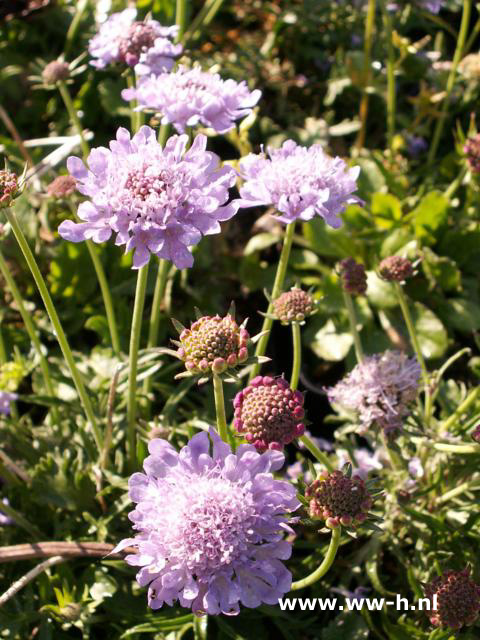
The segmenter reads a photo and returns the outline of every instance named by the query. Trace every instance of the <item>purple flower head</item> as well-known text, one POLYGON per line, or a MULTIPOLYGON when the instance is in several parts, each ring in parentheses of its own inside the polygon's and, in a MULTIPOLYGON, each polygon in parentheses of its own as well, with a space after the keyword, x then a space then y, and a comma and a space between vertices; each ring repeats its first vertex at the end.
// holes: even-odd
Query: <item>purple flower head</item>
POLYGON ((250 91, 245 81, 238 83, 231 79, 224 80, 217 74, 202 71, 198 66, 190 69, 180 65, 175 72, 149 76, 142 78, 135 89, 125 89, 122 93, 122 97, 127 100, 136 99, 141 110, 153 110, 163 115, 162 123, 172 123, 179 132, 184 132, 186 127, 200 124, 212 128, 218 133, 222 134, 233 128, 235 121, 249 114, 260 98, 261 94, 259 90, 250 91))
POLYGON ((172 39, 177 35, 178 26, 164 27, 156 20, 147 20, 143 22, 135 21, 137 13, 135 9, 130 8, 121 12, 112 14, 100 28, 98 33, 89 41, 89 53, 94 59, 90 64, 100 70, 113 63, 122 63, 135 68, 136 75, 158 74, 173 69, 174 60, 182 51, 182 45, 173 43, 172 39))
POLYGON ((318 215, 324 218, 327 224, 338 229, 342 223, 339 214, 343 212, 347 204, 360 202, 359 198, 351 194, 357 189, 356 181, 360 171, 360 167, 348 168, 345 162, 338 157, 332 158, 325 153, 318 143, 308 148, 297 145, 293 140, 286 140, 280 149, 269 149, 267 154, 249 154, 240 161, 240 172, 245 181, 240 191, 241 198, 240 206, 247 207, 262 205, 274 205, 281 215, 277 216, 280 221, 288 223, 298 219, 309 220, 318 215))
POLYGON ((6 415, 10 415, 12 401, 14 401, 18 398, 18 394, 5 391, 0 391, 0 414, 6 415))
POLYGON ((197 433, 179 453, 166 440, 156 439, 149 443, 150 456, 144 462, 145 473, 135 473, 129 480, 130 498, 138 505, 129 516, 137 533, 134 537, 121 541, 115 551, 131 546, 137 547, 138 553, 125 557, 128 564, 140 567, 136 577, 140 586, 148 586, 148 604, 153 609, 160 609, 165 603, 171 606, 177 601, 197 614, 238 614, 240 604, 252 609, 265 603, 274 605, 291 587, 291 575, 281 561, 290 558, 292 545, 284 539, 284 532, 293 532, 288 524, 289 514, 300 506, 294 487, 287 482, 274 479, 272 472, 283 466, 284 456, 275 450, 260 454, 250 445, 239 445, 235 455, 211 428, 212 448, 206 432, 197 433))
POLYGON ((60 223, 59 234, 65 239, 76 243, 89 238, 98 243, 108 240, 112 232, 116 233, 116 245, 125 245, 126 251, 134 250, 133 267, 139 268, 147 263, 151 253, 170 261, 180 268, 192 267, 193 258, 189 247, 197 244, 203 235, 215 234, 220 231, 219 221, 227 220, 235 214, 238 207, 235 203, 225 204, 236 178, 234 170, 228 167, 220 168, 218 156, 206 150, 207 138, 202 135, 197 135, 187 152, 188 135, 172 136, 163 149, 157 140, 153 129, 144 126, 131 139, 128 130, 118 128, 116 140, 110 142, 110 149, 102 147, 93 149, 88 157, 88 169, 77 157, 70 157, 66 163, 70 173, 76 178, 78 190, 91 199, 79 205, 78 215, 83 222, 77 224, 69 220, 60 223))
POLYGON ((346 377, 335 386, 326 390, 330 401, 347 409, 357 411, 363 433, 375 423, 383 429, 386 434, 391 434, 401 429, 403 420, 409 413, 409 406, 416 398, 419 380, 421 375, 421 368, 416 358, 408 358, 403 352, 387 350, 383 353, 367 357, 362 363, 357 365, 346 377))

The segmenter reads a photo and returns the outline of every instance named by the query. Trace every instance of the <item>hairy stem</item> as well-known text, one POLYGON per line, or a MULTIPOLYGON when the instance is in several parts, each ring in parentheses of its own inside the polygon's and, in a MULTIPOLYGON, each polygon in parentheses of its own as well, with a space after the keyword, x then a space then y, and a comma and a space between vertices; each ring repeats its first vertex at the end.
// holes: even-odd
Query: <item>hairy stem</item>
POLYGON ((359 363, 363 362, 364 358, 364 354, 362 345, 359 333, 357 327, 357 322, 356 315, 351 295, 347 292, 343 290, 343 295, 348 315, 350 327, 354 343, 354 347, 357 361, 359 363))
POLYGON ((88 144, 84 136, 82 125, 78 116, 65 81, 61 80, 58 83, 58 87, 72 124, 80 137, 80 142, 83 156, 85 161, 86 161, 90 151, 88 144))
POLYGON ((222 380, 217 374, 213 374, 213 383, 215 403, 217 422, 217 426, 218 432, 223 441, 228 443, 228 431, 225 410, 223 386, 222 380))
POLYGON ((325 466, 328 472, 333 472, 334 468, 327 455, 319 449, 311 439, 310 437, 305 434, 299 438, 299 439, 315 458, 319 462, 325 466))
POLYGON ((328 571, 331 567, 335 559, 341 538, 341 528, 339 525, 337 528, 333 529, 329 547, 326 555, 320 566, 312 573, 303 579, 292 583, 291 590, 294 591, 310 586, 322 578, 328 571))
POLYGON ((298 386, 299 377, 301 369, 301 335, 300 324, 297 322, 292 322, 293 352, 293 362, 290 386, 292 390, 296 390, 298 386))

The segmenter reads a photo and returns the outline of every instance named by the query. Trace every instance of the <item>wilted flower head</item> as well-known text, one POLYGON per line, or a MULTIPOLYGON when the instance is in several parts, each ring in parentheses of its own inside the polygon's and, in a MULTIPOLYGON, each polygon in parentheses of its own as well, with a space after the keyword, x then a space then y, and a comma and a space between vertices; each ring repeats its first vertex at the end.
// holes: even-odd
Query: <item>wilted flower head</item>
POLYGON ((410 413, 409 406, 416 398, 419 380, 421 375, 421 368, 416 358, 408 358, 404 352, 387 350, 383 353, 367 357, 359 364, 341 381, 335 386, 326 390, 330 402, 337 404, 346 409, 356 411, 363 431, 376 424, 388 434, 401 429, 403 419, 410 413))
POLYGON ((3 170, 0 170, 0 209, 3 208, 9 207, 18 193, 20 189, 17 175, 7 169, 3 170))
POLYGON ((77 243, 89 238, 98 243, 108 240, 113 232, 117 234, 116 245, 126 245, 126 251, 134 250, 133 267, 138 268, 147 263, 151 253, 170 261, 180 268, 191 267, 194 260, 189 248, 197 244, 203 235, 219 233, 220 229, 219 221, 230 219, 237 211, 235 203, 225 204, 228 199, 228 190, 235 182, 235 171, 229 167, 219 168, 219 157, 206 150, 207 138, 202 135, 196 136, 191 147, 186 151, 188 136, 171 136, 163 149, 156 139, 155 131, 144 125, 131 139, 128 130, 118 128, 116 139, 110 143, 110 149, 102 147, 93 149, 88 157, 88 170, 79 158, 70 157, 67 162, 68 169, 78 182, 78 190, 91 199, 79 205, 78 215, 83 222, 63 221, 59 228, 60 235, 67 240, 77 243))
POLYGON ((367 278, 364 265, 356 262, 352 257, 342 260, 339 264, 339 271, 341 279, 342 287, 346 292, 352 295, 361 295, 365 293, 367 289, 367 278))
POLYGON ((303 323, 304 319, 313 314, 316 310, 315 301, 312 295, 298 287, 293 287, 288 291, 283 293, 273 301, 274 315, 282 324, 289 324, 293 322, 303 323))
POLYGON ((53 85, 59 81, 68 79, 70 73, 69 64, 61 60, 54 60, 46 65, 42 72, 42 77, 43 81, 47 84, 53 85))
POLYGON ((202 316, 194 322, 189 329, 182 328, 179 338, 177 356, 185 362, 186 369, 193 374, 211 372, 219 374, 246 361, 248 357, 248 345, 250 337, 248 332, 243 326, 239 326, 230 312, 225 317, 217 316, 202 316))
POLYGON ((425 586, 425 596, 430 599, 431 605, 427 613, 432 625, 440 627, 448 627, 453 630, 457 630, 465 626, 471 625, 478 619, 480 610, 480 587, 470 577, 470 571, 468 567, 461 571, 448 571, 441 576, 435 578, 425 586), (432 598, 437 595, 437 606, 432 598))
POLYGON ((388 281, 394 281, 401 282, 413 276, 414 274, 414 270, 412 262, 408 259, 395 255, 386 258, 382 260, 379 266, 379 272, 382 278, 388 281))
POLYGON ((112 14, 100 28, 98 33, 89 41, 89 52, 94 59, 90 64, 100 70, 113 63, 121 63, 134 68, 137 75, 159 74, 172 69, 174 64, 174 60, 182 51, 182 45, 173 43, 172 39, 178 34, 178 26, 164 27, 157 21, 151 19, 141 22, 135 21, 137 13, 135 9, 129 8, 121 12, 112 14))
POLYGON ((125 89, 122 93, 122 97, 127 100, 136 99, 140 109, 153 110, 163 115, 162 123, 172 123, 179 132, 184 132, 186 127, 199 124, 212 128, 218 133, 225 133, 234 126, 235 121, 249 114, 258 101, 261 95, 259 90, 250 91, 245 81, 238 83, 231 79, 224 80, 217 74, 202 71, 198 66, 190 69, 180 65, 175 72, 142 77, 135 89, 125 89))
POLYGON ((17 399, 18 397, 16 393, 5 391, 0 391, 0 414, 9 415, 11 410, 11 403, 17 399))
POLYGON ((308 148, 297 145, 293 140, 286 140, 280 149, 269 149, 267 154, 249 154, 240 161, 240 172, 245 181, 240 190, 241 206, 274 205, 279 212, 278 219, 286 224, 298 219, 309 220, 316 215, 323 217, 327 224, 335 228, 341 227, 342 222, 338 214, 343 212, 347 204, 360 202, 359 198, 351 194, 357 189, 356 181, 360 171, 360 167, 348 168, 343 159, 329 157, 318 143, 308 148))
POLYGON ((265 603, 274 605, 291 587, 291 575, 281 561, 291 556, 291 544, 283 539, 283 533, 292 531, 288 525, 289 513, 299 507, 294 487, 287 482, 274 479, 271 473, 283 465, 284 457, 281 453, 269 451, 260 456, 251 445, 240 445, 235 453, 211 430, 212 452, 207 433, 199 433, 178 453, 167 441, 158 439, 149 443, 150 456, 144 461, 144 473, 135 473, 129 480, 130 498, 138 505, 129 516, 137 533, 135 537, 121 541, 115 552, 130 546, 136 546, 139 553, 126 556, 127 563, 140 567, 136 577, 140 586, 148 586, 148 605, 157 610, 165 604, 172 606, 176 601, 198 614, 238 614, 240 604, 253 609, 265 603))
POLYGON ((291 442, 296 438, 304 434, 305 428, 303 421, 305 413, 303 408, 304 398, 301 392, 292 390, 285 379, 257 376, 251 381, 249 385, 235 396, 234 403, 234 425, 238 432, 259 451, 264 451, 268 448, 282 450, 283 446, 291 442))
POLYGON ((473 173, 480 173, 480 134, 476 134, 476 135, 467 139, 464 146, 463 150, 466 156, 467 162, 470 168, 473 173))
POLYGON ((326 527, 335 528, 341 525, 352 528, 364 522, 368 516, 368 511, 373 503, 373 499, 364 482, 359 476, 352 477, 338 470, 329 473, 325 471, 321 472, 315 481, 305 489, 305 496, 309 502, 309 514, 311 518, 325 520, 326 527))
POLYGON ((76 180, 73 176, 69 175, 62 175, 58 176, 48 185, 47 190, 48 195, 53 198, 63 199, 71 195, 75 192, 76 188, 76 180))

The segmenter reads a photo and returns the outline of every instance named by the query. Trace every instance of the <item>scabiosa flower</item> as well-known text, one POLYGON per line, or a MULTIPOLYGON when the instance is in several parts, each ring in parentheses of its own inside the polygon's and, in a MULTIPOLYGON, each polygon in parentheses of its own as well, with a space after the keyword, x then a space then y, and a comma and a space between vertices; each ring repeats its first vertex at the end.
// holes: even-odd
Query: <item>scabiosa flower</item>
POLYGON ((316 313, 316 305, 312 295, 298 287, 293 287, 288 291, 283 293, 273 301, 274 317, 279 320, 282 324, 287 325, 293 322, 304 323, 305 318, 316 313))
POLYGON ((464 146, 463 150, 466 156, 467 162, 469 167, 473 173, 480 173, 480 134, 476 134, 476 135, 467 139, 464 146))
POLYGON ((396 431, 401 429, 403 419, 410 413, 409 406, 416 398, 419 380, 421 375, 421 368, 416 358, 408 358, 404 352, 386 350, 384 353, 366 357, 364 361, 356 366, 346 377, 335 386, 326 390, 330 402, 339 405, 344 408, 357 411, 363 433, 373 425, 377 425, 389 435, 396 431))
POLYGON ((172 123, 179 132, 184 132, 186 127, 200 124, 212 128, 218 133, 224 133, 233 128, 235 121, 249 114, 260 98, 261 94, 259 90, 250 91, 245 81, 238 83, 231 79, 224 80, 217 74, 202 71, 198 66, 190 69, 180 65, 175 72, 147 76, 141 79, 136 88, 126 89, 122 92, 122 97, 127 100, 137 99, 140 109, 152 110, 163 115, 162 123, 172 123))
POLYGON ((280 149, 269 149, 267 154, 249 154, 240 161, 240 172, 245 181, 240 190, 241 206, 274 205, 280 214, 276 217, 286 224, 298 219, 309 220, 316 215, 323 217, 327 224, 338 229, 342 223, 339 214, 343 212, 347 204, 361 202, 358 197, 352 195, 357 187, 356 183, 361 167, 348 168, 342 159, 329 157, 318 143, 308 148, 297 145, 293 140, 286 140, 280 149))
POLYGON ((17 175, 7 169, 3 170, 0 170, 0 209, 9 207, 20 190, 17 175))
POLYGON ((54 60, 46 65, 42 72, 42 78, 45 84, 52 85, 56 84, 59 81, 68 79, 70 75, 70 69, 68 63, 61 60, 54 60))
POLYGON ((365 293, 367 289, 367 278, 364 265, 356 262, 352 257, 342 260, 339 264, 339 271, 341 279, 342 288, 348 293, 352 295, 361 295, 365 293))
POLYGON ((10 415, 11 407, 11 403, 18 398, 17 394, 11 392, 5 391, 0 391, 0 414, 6 415, 10 415))
POLYGON ((453 630, 458 630, 475 622, 479 616, 480 608, 480 587, 470 577, 470 570, 467 566, 464 570, 460 571, 449 570, 443 575, 435 578, 425 586, 425 596, 430 599, 431 605, 427 613, 432 625, 440 627, 448 627, 453 630), (434 596, 436 596, 436 607, 435 605, 434 596))
POLYGON ((179 341, 175 341, 178 347, 176 354, 185 364, 187 371, 193 374, 212 372, 220 375, 229 368, 234 368, 248 359, 248 348, 250 337, 244 325, 239 326, 231 313, 225 316, 202 316, 193 323, 189 329, 179 326, 180 332, 179 341))
POLYGON ((47 186, 47 192, 50 197, 58 199, 62 199, 66 198, 74 193, 76 189, 76 180, 73 176, 69 175, 62 175, 57 177, 47 186))
POLYGON ((331 472, 322 471, 314 482, 305 489, 305 496, 309 503, 309 514, 311 518, 325 520, 325 525, 332 529, 341 525, 354 528, 365 521, 368 516, 368 511, 373 503, 373 498, 369 492, 365 483, 359 476, 351 477, 339 470, 331 472))
POLYGON ((156 439, 149 443, 150 456, 144 462, 144 473, 135 473, 129 480, 130 498, 138 505, 129 516, 137 533, 134 537, 121 541, 114 551, 130 546, 137 547, 138 553, 125 557, 128 564, 140 567, 136 577, 140 586, 148 586, 148 605, 157 610, 165 604, 172 605, 177 601, 197 614, 238 614, 240 604, 252 609, 264 603, 274 605, 291 587, 291 575, 281 561, 291 556, 291 544, 283 539, 283 532, 293 532, 288 524, 289 514, 300 506, 294 487, 290 483, 274 479, 271 472, 281 468, 285 459, 281 453, 269 451, 260 456, 251 445, 241 445, 234 454, 212 429, 209 433, 214 445, 211 452, 207 433, 198 433, 179 453, 165 440, 156 439))
POLYGON ((296 438, 304 434, 305 428, 303 421, 305 413, 303 408, 304 398, 301 392, 292 390, 285 379, 257 376, 251 381, 249 385, 235 396, 234 403, 234 425, 238 432, 260 452, 270 449, 282 450, 283 446, 291 442, 296 438))
POLYGON ((148 262, 151 253, 171 261, 179 268, 192 267, 193 257, 189 248, 198 243, 203 235, 219 233, 220 229, 219 221, 230 219, 237 211, 236 203, 225 204, 228 198, 228 190, 235 182, 235 171, 229 167, 219 168, 219 157, 206 150, 207 137, 199 134, 186 152, 188 136, 171 136, 163 149, 156 139, 155 131, 145 125, 131 139, 128 130, 118 128, 116 139, 110 143, 110 149, 100 147, 92 150, 88 157, 88 170, 79 158, 69 157, 67 167, 78 183, 78 190, 91 199, 79 205, 78 216, 84 222, 63 221, 58 232, 65 239, 77 243, 89 238, 98 243, 108 240, 112 233, 116 233, 116 245, 125 245, 126 251, 134 250, 133 267, 139 268, 148 262))
POLYGON ((409 259, 394 255, 386 258, 382 260, 379 266, 379 272, 382 278, 388 281, 392 281, 401 282, 413 276, 414 274, 414 267, 409 259))
POLYGON ((112 14, 100 28, 98 33, 89 41, 89 53, 94 59, 90 64, 100 70, 113 63, 120 63, 135 68, 135 72, 139 75, 158 74, 172 69, 174 65, 174 60, 182 51, 182 45, 173 43, 172 39, 178 34, 178 26, 164 27, 159 22, 150 19, 143 22, 135 21, 137 13, 135 9, 130 8, 121 12, 112 14))

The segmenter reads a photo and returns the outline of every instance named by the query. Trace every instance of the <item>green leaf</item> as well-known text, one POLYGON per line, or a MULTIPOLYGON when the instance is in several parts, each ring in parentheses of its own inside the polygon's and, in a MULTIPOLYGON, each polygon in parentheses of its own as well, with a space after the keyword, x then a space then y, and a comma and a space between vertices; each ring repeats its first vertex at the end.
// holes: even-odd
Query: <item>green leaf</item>
POLYGON ((462 298, 450 298, 441 304, 440 310, 446 324, 451 327, 460 331, 469 333, 480 329, 480 306, 475 302, 462 298))
POLYGON ((333 361, 339 361, 344 359, 348 353, 353 343, 353 339, 349 331, 338 331, 332 319, 330 319, 315 335, 310 346, 316 355, 324 360, 333 361))
POLYGON ((267 232, 263 233, 260 233, 252 237, 248 242, 244 250, 244 255, 247 256, 264 249, 274 244, 280 240, 279 234, 274 233, 267 232))
POLYGON ((339 638, 344 638, 350 640, 362 640, 369 637, 369 629, 363 617, 359 614, 348 612, 337 616, 334 620, 330 622, 326 628, 322 630, 321 640, 339 640, 339 638))
POLYGON ((446 330, 440 319, 430 310, 421 303, 416 302, 412 310, 413 319, 419 342, 422 353, 426 358, 440 358, 445 354, 448 344, 448 335, 446 330))
POLYGON ((371 210, 375 220, 376 226, 383 229, 389 229, 402 219, 402 210, 400 200, 391 194, 379 193, 374 193, 372 197, 371 210))
POLYGON ((367 284, 368 282, 367 296, 372 305, 382 309, 393 308, 398 305, 398 299, 393 284, 383 280, 373 271, 369 271, 367 274, 367 284))
POLYGON ((434 245, 437 241, 439 231, 447 222, 449 203, 448 199, 439 191, 432 191, 423 198, 415 209, 411 213, 413 224, 417 238, 425 244, 434 245))
POLYGON ((85 323, 85 328, 89 329, 99 334, 103 341, 108 343, 110 339, 110 336, 108 324, 106 317, 102 315, 95 315, 88 318, 85 323))

